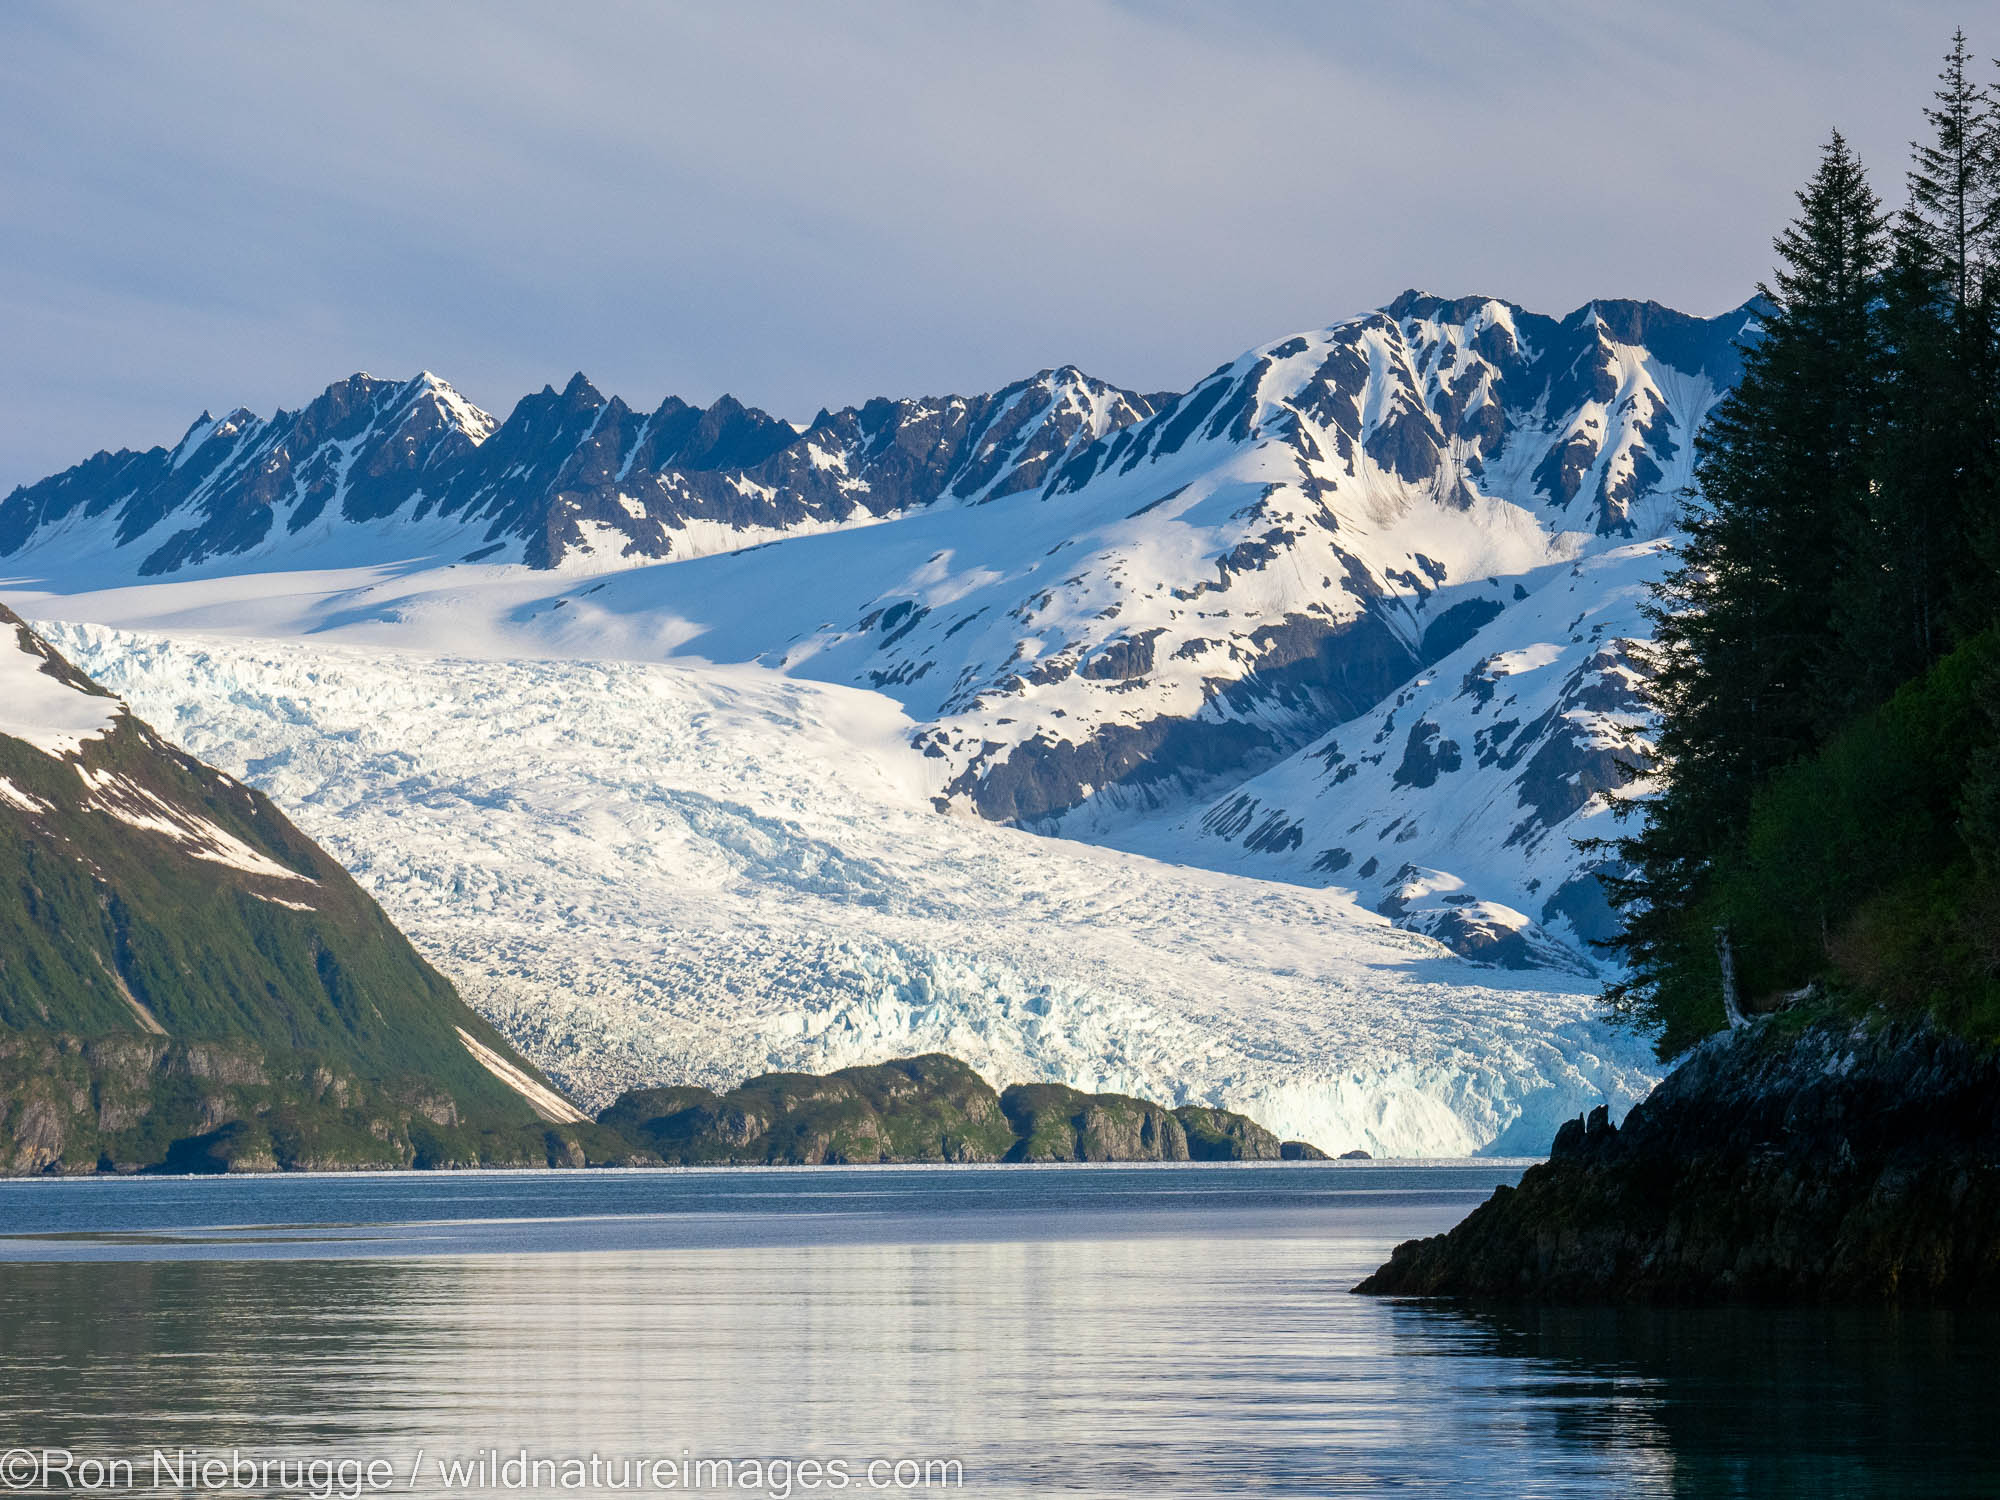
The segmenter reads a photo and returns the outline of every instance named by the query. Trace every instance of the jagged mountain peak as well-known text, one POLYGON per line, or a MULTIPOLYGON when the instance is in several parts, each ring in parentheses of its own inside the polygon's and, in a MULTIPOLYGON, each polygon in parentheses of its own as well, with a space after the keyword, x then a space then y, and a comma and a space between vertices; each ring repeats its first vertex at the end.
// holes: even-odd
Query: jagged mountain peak
POLYGON ((601 407, 606 404, 606 399, 580 369, 572 375, 560 393, 560 398, 570 410, 601 407))
POLYGON ((1531 927, 1586 934, 1590 891, 1563 841, 1576 819, 1601 813, 1612 739, 1635 732, 1632 598, 1659 561, 1702 420, 1735 378, 1756 305, 1704 320, 1647 302, 1600 299, 1553 317, 1493 296, 1445 297, 1411 288, 1380 309, 1250 348, 1179 394, 1150 398, 1057 363, 989 394, 877 399, 819 413, 804 430, 725 394, 702 408, 671 396, 644 414, 577 378, 523 399, 488 435, 438 409, 442 396, 347 398, 352 426, 299 413, 229 438, 201 436, 178 479, 163 479, 164 455, 106 455, 0 502, 0 554, 19 575, 56 561, 100 577, 119 560, 147 577, 429 556, 553 570, 549 598, 504 624, 538 633, 537 650, 650 654, 667 635, 714 660, 748 660, 891 694, 937 773, 936 799, 996 819, 1092 835, 1186 804, 1230 809, 1175 836, 1308 879, 1349 882, 1396 920, 1460 943, 1546 956, 1531 927), (1486 810, 1475 841, 1438 812, 1445 796, 1486 810))

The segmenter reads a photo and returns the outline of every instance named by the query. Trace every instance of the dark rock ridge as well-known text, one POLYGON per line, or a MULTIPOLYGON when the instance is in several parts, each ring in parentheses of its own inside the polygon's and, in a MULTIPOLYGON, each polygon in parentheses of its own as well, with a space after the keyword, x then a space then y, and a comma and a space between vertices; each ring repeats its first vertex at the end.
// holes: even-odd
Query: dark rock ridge
POLYGON ((1559 1130, 1549 1160, 1494 1196, 1448 1234, 1397 1246, 1389 1262, 1356 1288, 1360 1293, 1578 1302, 1718 1302, 1722 1301, 1980 1303, 2000 1302, 2000 1051, 1915 1023, 1821 1021, 1801 1027, 1778 1018, 1711 1039, 1692 1053, 1618 1128, 1600 1110, 1559 1130))
POLYGON ((1015 1085, 998 1094, 969 1066, 946 1055, 931 1054, 823 1074, 776 1073, 755 1077, 722 1095, 699 1087, 677 1086, 629 1090, 598 1116, 599 1125, 622 1136, 634 1150, 674 1164, 829 1164, 883 1162, 1085 1162, 1325 1159, 1310 1146, 1291 1153, 1268 1131, 1242 1115, 1203 1106, 1167 1107, 1116 1094, 1088 1094, 1056 1084, 1015 1085))
POLYGON ((821 413, 805 431, 724 395, 704 411, 671 396, 649 414, 602 395, 582 375, 524 398, 498 423, 431 373, 398 382, 360 374, 335 383, 303 409, 262 418, 240 409, 217 421, 204 412, 174 449, 107 452, 0 500, 0 558, 16 555, 53 529, 98 520, 108 549, 137 548, 129 566, 139 576, 164 576, 261 550, 280 560, 307 542, 310 528, 393 519, 444 527, 454 557, 495 558, 551 569, 572 552, 610 546, 614 555, 639 560, 685 555, 689 522, 780 531, 888 514, 947 498, 974 504, 1039 486, 1074 449, 1152 413, 1151 401, 1063 366, 984 395, 871 401, 860 407, 821 413))

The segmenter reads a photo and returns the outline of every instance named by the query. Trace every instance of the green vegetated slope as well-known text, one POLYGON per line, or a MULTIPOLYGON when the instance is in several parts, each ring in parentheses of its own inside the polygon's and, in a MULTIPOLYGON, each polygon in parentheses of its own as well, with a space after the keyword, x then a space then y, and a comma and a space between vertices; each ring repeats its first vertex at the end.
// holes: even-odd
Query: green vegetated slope
POLYGON ((1654 927, 1663 934, 1655 992, 1666 1051, 1678 1051, 1722 1023, 1724 938, 1742 1011, 1751 1016, 1785 1010, 1796 1020, 1866 1014, 1921 1016, 1975 1041, 2000 1042, 2000 658, 2000 630, 1973 637, 1888 699, 1835 733, 1825 745, 1771 774, 1753 795, 1739 837, 1710 861, 1698 892, 1654 927))
POLYGON ((19 1172, 175 1167, 372 1166, 582 1159, 604 1137, 553 1098, 538 1107, 472 1056, 461 1032, 536 1084, 545 1083, 418 953, 341 867, 291 825, 265 797, 170 747, 0 607, 0 652, 7 652, 17 736, 0 732, 0 1170, 19 1172), (26 671, 104 706, 104 729, 49 750, 21 720, 49 690, 26 671))
POLYGON ((817 1075, 778 1072, 753 1078, 722 1095, 695 1086, 629 1090, 599 1116, 599 1124, 622 1135, 636 1149, 674 1164, 779 1163, 1267 1160, 1321 1157, 1303 1143, 1284 1143, 1243 1115, 1195 1105, 1174 1109, 1116 1094, 1088 1094, 1056 1084, 1015 1085, 998 1094, 969 1066, 947 1055, 933 1054, 817 1075))
POLYGON ((1704 918, 1736 935, 1740 987, 1751 1011, 1772 1009, 1801 993, 1823 1005, 1926 1014, 1949 1029, 1981 1041, 2000 1040, 2000 783, 1995 747, 2000 744, 2000 632, 1988 631, 1967 642, 1810 757, 1779 772, 1756 798, 1741 852, 1723 865, 1704 918))

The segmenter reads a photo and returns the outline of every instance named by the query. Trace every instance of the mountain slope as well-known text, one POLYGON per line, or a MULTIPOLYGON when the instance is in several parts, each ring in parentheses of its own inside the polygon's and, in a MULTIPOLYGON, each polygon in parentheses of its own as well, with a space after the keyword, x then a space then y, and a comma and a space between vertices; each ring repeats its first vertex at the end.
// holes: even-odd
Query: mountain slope
POLYGON ((1582 969, 1615 920, 1597 878, 1603 857, 1577 848, 1577 840, 1608 835, 1617 798, 1643 792, 1643 782, 1626 786, 1619 767, 1644 761, 1651 718, 1642 699, 1648 584, 1667 564, 1668 543, 1657 539, 1615 546, 1531 577, 1523 599, 1385 701, 1191 815, 1126 833, 1121 845, 1253 874, 1352 889, 1371 907, 1468 955, 1509 967, 1556 966, 1582 969))
MULTIPOLYGON (((463 1005, 347 874, 257 793, 166 745, 114 698, 76 671, 10 612, 0 607, 0 1038, 16 1061, 59 1041, 63 1053, 124 1039, 144 1045, 101 1052, 131 1075, 122 1126, 100 1110, 87 1136, 113 1154, 119 1129, 157 1133, 144 1075, 209 1057, 220 1092, 202 1106, 201 1134, 231 1123, 228 1087, 270 1088, 296 1057, 326 1072, 313 1103, 341 1094, 338 1113, 365 1093, 392 1128, 503 1130, 581 1118, 521 1062, 502 1036, 463 1005)), ((17 1090, 10 1101, 18 1128, 29 1103, 17 1090)), ((68 1170, 96 1165, 59 1151, 68 1170)), ((100 1068, 87 1087, 107 1086, 100 1068)))
MULTIPOLYGON (((908 716, 935 806, 1184 860, 1357 889, 1374 909, 1488 960, 1576 967, 1605 918, 1589 864, 1569 840, 1607 807, 1619 754, 1638 745, 1639 594, 1658 570, 1700 422, 1737 376, 1756 306, 1702 320, 1648 303, 1597 301, 1558 320, 1491 298, 1445 299, 1409 292, 1381 310, 1251 350, 1176 397, 1138 397, 1059 370, 988 397, 870 404, 820 418, 804 433, 727 400, 701 413, 672 400, 644 418, 578 380, 524 400, 497 429, 462 413, 455 430, 349 469, 397 476, 388 489, 340 488, 293 537, 300 501, 273 499, 263 540, 229 553, 208 491, 121 545, 101 544, 112 518, 153 516, 105 457, 0 502, 0 546, 55 617, 504 656, 747 662, 886 695, 908 716)), ((444 400, 423 380, 382 392, 385 432, 444 400)))

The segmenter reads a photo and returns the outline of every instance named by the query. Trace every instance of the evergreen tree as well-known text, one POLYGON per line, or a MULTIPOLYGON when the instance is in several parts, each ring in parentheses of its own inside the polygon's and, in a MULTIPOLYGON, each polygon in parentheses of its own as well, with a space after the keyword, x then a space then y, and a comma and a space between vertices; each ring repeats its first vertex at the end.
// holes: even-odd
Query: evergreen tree
POLYGON ((1882 400, 1882 332, 1877 303, 1886 249, 1885 220, 1859 162, 1835 132, 1799 200, 1800 215, 1775 241, 1781 264, 1767 287, 1760 335, 1744 352, 1744 377, 1697 438, 1697 491, 1686 506, 1680 563, 1662 585, 1651 615, 1658 629, 1653 694, 1663 720, 1658 753, 1662 784, 1641 831, 1616 846, 1630 873, 1609 883, 1627 921, 1622 946, 1634 977, 1610 993, 1614 1006, 1667 1027, 1670 1048, 1711 1029, 1722 1013, 1713 957, 1697 916, 1712 872, 1743 837, 1753 793, 1771 773, 1821 743, 1834 716, 1826 667, 1847 548, 1843 518, 1867 513, 1882 400))
POLYGON ((1912 164, 1908 179, 1909 209, 1903 221, 1903 233, 1921 242, 1923 255, 1935 268, 1950 306, 1961 311, 1972 309, 1980 298, 1982 276, 1991 266, 1992 239, 2000 224, 2000 181, 1996 181, 1993 159, 1995 123, 1991 95, 1971 80, 1965 35, 1962 29, 1954 34, 1952 51, 1947 54, 1932 107, 1924 111, 1934 135, 1930 142, 1912 142, 1912 164))
POLYGON ((1875 455, 1875 482, 1867 514, 1850 518, 1840 627, 1833 654, 1849 690, 1841 707, 1849 714, 1867 709, 1991 619, 1994 552, 1994 495, 2000 440, 1996 347, 1996 238, 2000 238, 2000 128, 1990 95, 1970 82, 1962 31, 1947 56, 1933 107, 1925 111, 1933 139, 1913 144, 1908 206, 1897 222, 1892 266, 1883 283, 1882 314, 1888 351, 1887 408, 1875 455))

